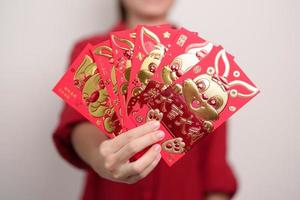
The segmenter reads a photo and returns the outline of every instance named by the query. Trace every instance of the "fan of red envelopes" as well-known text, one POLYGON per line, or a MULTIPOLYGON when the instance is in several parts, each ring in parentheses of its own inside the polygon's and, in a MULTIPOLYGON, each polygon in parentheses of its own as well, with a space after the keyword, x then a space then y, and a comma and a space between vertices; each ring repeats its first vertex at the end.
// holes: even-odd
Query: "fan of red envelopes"
POLYGON ((162 150, 161 155, 169 166, 173 164, 183 156, 200 140, 208 134, 213 134, 214 130, 251 99, 260 92, 236 63, 233 56, 226 52, 222 46, 217 46, 200 37, 198 33, 189 31, 184 28, 175 29, 169 25, 149 26, 140 25, 133 29, 110 33, 110 39, 96 45, 87 45, 75 60, 53 90, 68 104, 84 116, 104 133, 111 138, 123 133, 130 129, 143 124, 150 120, 156 120, 161 122, 161 128, 165 133, 165 139, 161 142, 162 150))

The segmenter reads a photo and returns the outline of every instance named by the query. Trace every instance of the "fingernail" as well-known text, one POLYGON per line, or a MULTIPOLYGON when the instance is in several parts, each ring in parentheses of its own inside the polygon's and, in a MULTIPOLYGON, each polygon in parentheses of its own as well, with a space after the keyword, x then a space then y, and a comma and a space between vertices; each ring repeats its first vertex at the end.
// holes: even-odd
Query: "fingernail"
POLYGON ((156 158, 156 161, 159 161, 161 158, 161 154, 158 154, 156 158))
POLYGON ((156 129, 160 127, 160 122, 155 120, 151 120, 153 121, 148 122, 150 127, 154 129, 156 129))
POLYGON ((158 144, 156 144, 154 145, 154 149, 156 152, 160 152, 161 148, 162 147, 158 144))
POLYGON ((164 138, 164 134, 165 135, 163 131, 159 131, 155 133, 157 134, 156 135, 157 139, 161 139, 164 138))

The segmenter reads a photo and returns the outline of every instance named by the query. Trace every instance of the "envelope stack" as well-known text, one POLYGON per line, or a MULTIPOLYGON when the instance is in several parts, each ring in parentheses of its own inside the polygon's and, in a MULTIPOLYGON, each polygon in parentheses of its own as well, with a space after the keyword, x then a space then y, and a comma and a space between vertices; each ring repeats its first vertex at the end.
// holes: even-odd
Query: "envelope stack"
POLYGON ((110 39, 95 45, 88 44, 70 66, 67 72, 54 87, 53 91, 72 107, 80 113, 109 137, 112 138, 124 133, 128 130, 152 120, 160 121, 162 129, 165 133, 165 138, 160 143, 162 147, 162 156, 165 162, 170 166, 180 159, 197 143, 206 136, 213 133, 215 129, 224 122, 251 99, 260 92, 238 65, 233 56, 226 51, 222 46, 213 44, 200 37, 198 33, 190 31, 184 28, 175 28, 169 25, 148 26, 140 25, 133 29, 110 33, 110 39))

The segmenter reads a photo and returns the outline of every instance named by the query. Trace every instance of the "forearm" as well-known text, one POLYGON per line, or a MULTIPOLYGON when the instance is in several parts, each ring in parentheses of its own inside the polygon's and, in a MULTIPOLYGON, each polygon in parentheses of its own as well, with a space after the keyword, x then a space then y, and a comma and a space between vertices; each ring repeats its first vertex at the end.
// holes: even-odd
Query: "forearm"
POLYGON ((73 130, 73 132, 71 138, 72 144, 75 150, 81 159, 91 166, 92 163, 98 153, 98 147, 101 142, 107 139, 107 137, 103 134, 93 125, 87 122, 83 123, 81 123, 76 126, 73 130))

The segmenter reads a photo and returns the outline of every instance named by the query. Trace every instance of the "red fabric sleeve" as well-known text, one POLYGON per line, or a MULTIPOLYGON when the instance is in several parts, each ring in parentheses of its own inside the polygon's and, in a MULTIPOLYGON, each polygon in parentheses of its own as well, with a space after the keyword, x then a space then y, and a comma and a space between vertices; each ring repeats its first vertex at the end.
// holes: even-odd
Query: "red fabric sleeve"
POLYGON ((87 169, 88 165, 83 161, 80 158, 75 151, 71 142, 71 136, 72 130, 74 126, 81 122, 86 121, 86 119, 80 114, 68 105, 64 105, 64 107, 61 113, 61 116, 59 124, 55 131, 53 135, 53 139, 56 147, 61 156, 71 164, 79 168, 83 169, 87 169))
POLYGON ((237 182, 235 177, 227 161, 226 154, 227 156, 226 150, 227 148, 226 143, 227 127, 226 123, 224 123, 214 131, 211 135, 207 137, 207 152, 205 161, 204 174, 204 184, 205 192, 209 193, 216 192, 228 193, 232 198, 237 189, 237 182))

